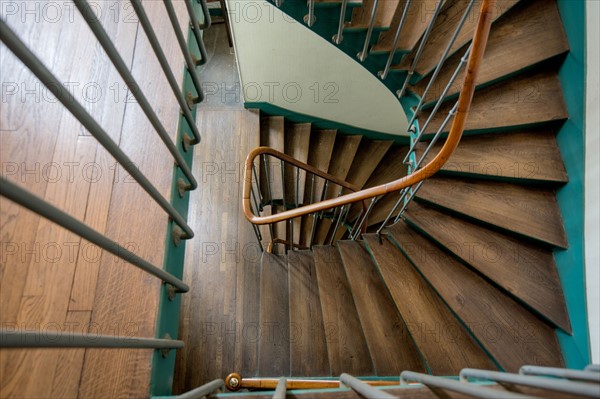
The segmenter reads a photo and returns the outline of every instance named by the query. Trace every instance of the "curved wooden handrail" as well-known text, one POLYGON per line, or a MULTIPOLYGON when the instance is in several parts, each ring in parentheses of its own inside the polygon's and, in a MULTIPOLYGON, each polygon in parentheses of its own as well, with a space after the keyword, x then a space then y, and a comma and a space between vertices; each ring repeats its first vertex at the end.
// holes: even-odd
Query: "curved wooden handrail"
MULTIPOLYGON (((439 171, 448 160, 460 142, 476 86, 478 72, 486 47, 496 3, 496 0, 483 0, 480 10, 478 24, 473 39, 472 49, 469 57, 462 89, 458 101, 457 111, 445 143, 434 159, 422 168, 402 178, 389 183, 297 208, 289 210, 270 216, 256 216, 251 212, 250 201, 250 193, 252 178, 252 167, 255 157, 266 147, 260 147, 252 151, 247 157, 245 165, 243 195, 243 210, 246 217, 251 223, 259 225, 275 223, 333 208, 366 200, 386 194, 395 192, 416 184, 430 177, 439 171)), ((286 161, 298 165, 299 161, 292 162, 293 158, 286 156, 286 161)))

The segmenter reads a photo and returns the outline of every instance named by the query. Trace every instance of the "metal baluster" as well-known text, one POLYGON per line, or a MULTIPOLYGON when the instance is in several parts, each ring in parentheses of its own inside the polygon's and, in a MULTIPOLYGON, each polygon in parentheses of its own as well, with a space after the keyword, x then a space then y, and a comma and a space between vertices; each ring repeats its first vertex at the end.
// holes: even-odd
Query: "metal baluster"
POLYGON ((304 23, 308 25, 310 27, 312 27, 316 21, 316 18, 314 10, 315 6, 315 0, 308 0, 308 6, 309 10, 308 14, 304 16, 304 23))
POLYGON ((340 222, 342 221, 342 215, 344 218, 343 217, 344 222, 341 223, 341 224, 345 224, 345 220, 349 211, 350 206, 343 205, 341 209, 333 232, 331 238, 329 245, 332 245, 336 234, 339 228, 340 227, 340 222))
POLYGON ((192 390, 182 394, 172 397, 172 399, 202 399, 211 395, 216 392, 221 392, 225 390, 225 382, 221 379, 217 379, 210 382, 192 390))
POLYGON ((286 379, 287 378, 283 377, 279 379, 275 392, 273 396, 273 399, 286 399, 287 381, 286 379))
POLYGON ((203 23, 199 26, 201 30, 205 30, 210 28, 212 25, 212 18, 210 14, 206 0, 194 0, 197 1, 201 6, 201 7, 203 14, 203 19, 204 19, 203 23))
POLYGON ((171 139, 170 135, 166 130, 133 76, 128 67, 86 0, 75 1, 75 5, 83 16, 96 38, 103 48, 116 69, 128 87, 144 113, 175 160, 176 163, 190 183, 184 189, 191 190, 197 188, 198 184, 192 173, 187 163, 171 139))
MULTIPOLYGON (((201 27, 198 20, 193 6, 191 2, 193 0, 184 0, 190 18, 190 22, 193 34, 200 52, 201 59, 197 61, 196 66, 204 65, 206 63, 208 58, 206 50, 200 31, 205 28, 201 27)), ((205 14, 205 23, 209 26, 205 27, 207 28, 211 25, 210 13, 207 18, 207 14, 205 14)), ((201 0, 202 4, 203 0, 201 0)))
POLYGON ((424 183, 424 181, 420 181, 414 188, 410 187, 412 188, 408 197, 401 208, 397 218, 399 221, 399 217, 402 217, 408 206, 414 198, 424 183))
POLYGON ((417 145, 425 131, 433 119, 437 112, 441 106, 446 95, 454 83, 464 65, 468 62, 468 58, 472 47, 472 45, 470 45, 464 55, 461 59, 458 65, 450 79, 441 94, 441 95, 426 121, 420 129, 419 133, 411 145, 408 154, 404 157, 403 163, 407 163, 410 157, 410 155, 414 150, 415 146, 417 145))
POLYGON ((195 89, 196 89, 198 96, 197 102, 203 101, 204 95, 199 77, 196 70, 197 62, 192 57, 187 47, 187 43, 178 21, 177 15, 172 4, 172 0, 163 0, 170 21, 177 39, 177 41, 184 56, 188 71, 192 80, 195 89))
POLYGON ((383 71, 378 72, 378 76, 384 81, 387 77, 397 49, 400 38, 401 32, 405 24, 408 12, 411 2, 411 0, 407 0, 404 8, 402 17, 397 29, 394 40, 392 49, 390 53, 385 67, 383 71))
POLYGON ((430 22, 426 30, 421 39, 417 52, 411 64, 411 67, 404 81, 402 88, 397 92, 397 95, 400 99, 404 94, 412 76, 417 66, 433 27, 441 9, 444 0, 438 0, 434 13, 430 22))
POLYGON ((443 53, 432 75, 424 92, 423 93, 414 113, 408 125, 408 126, 412 126, 418 115, 421 110, 421 108, 428 93, 440 72, 453 45, 459 33, 467 19, 474 4, 474 0, 471 0, 464 13, 455 31, 443 53))
POLYGON ((353 237, 355 233, 357 226, 360 221, 364 211, 364 209, 361 209, 349 233, 349 237, 353 237))
MULTIPOLYGON (((171 69, 168 61, 160 44, 153 28, 141 3, 141 0, 130 0, 133 8, 137 15, 141 25, 144 30, 152 48, 165 75, 173 93, 179 104, 181 111, 189 126, 194 137, 194 141, 189 140, 192 145, 197 144, 201 141, 201 137, 191 112, 191 107, 186 100, 180 90, 179 85, 171 69)), ((194 99, 190 97, 190 103, 195 103, 194 99)), ((184 149, 187 144, 184 140, 184 149)), ((193 97, 190 92, 189 96, 193 97)))
POLYGON ((280 8, 283 5, 284 1, 285 0, 275 0, 275 3, 276 7, 280 8))
POLYGON ((446 117, 444 121, 438 130, 419 160, 416 164, 416 168, 420 167, 423 161, 437 141, 441 135, 444 129, 452 117, 456 114, 458 107, 458 100, 446 117))
POLYGON ((80 105, 60 82, 26 46, 2 19, 0 19, 0 38, 13 53, 24 63, 71 113, 123 167, 175 222, 186 233, 180 237, 187 240, 195 235, 184 219, 137 167, 87 111, 80 105))
POLYGON ((369 399, 393 399, 397 397, 384 391, 371 386, 360 380, 348 374, 344 373, 340 375, 340 382, 346 386, 350 388, 356 392, 362 397, 369 399))
POLYGON ((386 218, 382 224, 379 228, 375 234, 380 235, 382 231, 387 225, 389 221, 398 208, 405 197, 406 196, 407 188, 406 188, 401 191, 400 196, 398 200, 395 204, 391 211, 388 214, 386 218))
POLYGON ((271 204, 272 207, 273 205, 273 196, 271 188, 270 179, 270 172, 271 172, 268 161, 267 162, 267 157, 265 154, 261 154, 262 157, 265 170, 267 189, 269 196, 269 200, 271 204))
POLYGON ((337 34, 333 36, 332 40, 336 45, 340 45, 342 43, 343 39, 343 29, 345 24, 345 20, 348 2, 348 0, 344 0, 342 1, 340 17, 337 34))
POLYGON ((376 17, 377 9, 379 4, 379 0, 374 0, 374 2, 371 17, 369 26, 363 48, 361 52, 357 54, 358 59, 362 62, 364 62, 368 55, 368 51, 374 27, 376 21, 376 17))
POLYGON ((258 174, 256 170, 255 164, 253 163, 252 167, 252 171, 255 182, 257 189, 259 197, 259 210, 261 213, 264 209, 264 198, 260 189, 260 181, 258 177, 258 174))
POLYGON ((600 383, 600 374, 596 372, 551 367, 534 366, 530 365, 524 365, 519 370, 519 374, 524 375, 549 376, 554 377, 570 379, 591 382, 600 383))
MULTIPOLYGON (((264 250, 262 244, 262 236, 259 228, 256 224, 252 223, 251 223, 253 227, 259 246, 262 253, 264 250)), ((251 186, 251 189, 252 199, 254 199, 254 208, 252 203, 250 204, 252 212, 260 216, 260 211, 258 210, 258 206, 253 186, 251 186)))
POLYGON ((351 239, 355 240, 360 236, 361 230, 363 225, 366 221, 374 206, 378 201, 378 197, 373 197, 375 198, 372 198, 371 202, 367 210, 363 216, 361 220, 361 221, 357 227, 357 230, 355 234, 351 239))
POLYGON ((43 199, 20 187, 3 176, 0 176, 0 195, 1 195, 18 204, 80 236, 90 242, 150 274, 175 287, 180 292, 186 292, 190 289, 186 284, 161 268, 151 264, 107 237, 68 214, 47 202, 43 199))

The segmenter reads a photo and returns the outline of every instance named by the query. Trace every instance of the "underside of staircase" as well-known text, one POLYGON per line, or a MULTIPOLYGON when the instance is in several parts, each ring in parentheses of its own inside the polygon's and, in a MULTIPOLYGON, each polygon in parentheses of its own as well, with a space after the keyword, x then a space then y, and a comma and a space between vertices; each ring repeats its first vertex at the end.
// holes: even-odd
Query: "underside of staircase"
MULTIPOLYGON (((311 215, 274 225, 274 234, 288 243, 274 244, 261 260, 260 322, 278 327, 260 340, 257 376, 336 376, 343 372, 363 376, 396 376, 404 369, 454 376, 464 367, 517 371, 522 364, 557 366, 565 365, 554 329, 572 332, 552 251, 568 246, 554 191, 568 181, 555 138, 558 125, 568 117, 557 76, 557 67, 568 46, 555 2, 538 0, 528 2, 500 1, 463 140, 444 168, 425 183, 398 223, 384 229, 380 235, 369 233, 350 241, 346 230, 359 215, 356 205, 343 226, 337 225, 335 218, 311 215)), ((402 160, 409 149, 405 145, 315 128, 308 123, 292 123, 279 116, 261 117, 261 145, 271 147, 363 189, 392 181, 408 174, 402 160)), ((281 174, 277 164, 272 168, 269 194, 262 183, 266 215, 294 207, 297 197, 309 204, 309 178, 287 168, 281 174)), ((421 95, 445 43, 443 33, 452 30, 468 2, 454 0, 444 4, 416 73, 420 78, 408 90, 421 95)), ((389 2, 378 8, 377 23, 391 28, 380 35, 370 52, 390 52, 391 37, 403 9, 403 2, 389 2)), ((404 55, 394 69, 405 70, 428 22, 413 17, 402 31, 411 32, 398 44, 404 55)), ((438 81, 447 80, 472 36, 477 19, 468 20, 438 81)), ((368 219, 369 232, 377 229, 397 200, 399 194, 390 194, 380 200, 368 219)), ((355 5, 347 30, 363 28, 373 2, 364 1, 361 8, 355 5)), ((446 112, 437 113, 424 135, 436 132, 446 112)), ((440 110, 449 109, 459 90, 452 88, 440 110)), ((425 104, 438 99, 440 90, 432 89, 425 104)), ((414 6, 433 8, 436 2, 413 2, 414 6)), ((322 198, 332 198, 340 193, 330 187, 322 198)), ((432 159, 443 143, 437 143, 425 160, 432 159)), ((262 225, 264 245, 268 247, 269 231, 262 225)), ((416 147, 419 156, 427 145, 427 139, 416 147)), ((322 193, 324 181, 318 180, 316 193, 322 193)))

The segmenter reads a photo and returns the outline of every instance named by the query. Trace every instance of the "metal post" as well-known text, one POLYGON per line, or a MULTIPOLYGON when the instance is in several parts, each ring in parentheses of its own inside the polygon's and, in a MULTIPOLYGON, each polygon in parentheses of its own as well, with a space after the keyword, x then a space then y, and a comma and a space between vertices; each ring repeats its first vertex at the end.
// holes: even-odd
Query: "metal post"
POLYGON ((206 397, 216 392, 225 390, 225 382, 221 379, 217 379, 210 382, 192 390, 182 394, 175 397, 177 399, 201 399, 206 397))
POLYGON ((262 157, 265 170, 266 181, 267 185, 267 189, 269 196, 269 200, 271 204, 272 207, 273 205, 273 196, 271 188, 270 179, 270 172, 271 172, 269 164, 267 160, 267 156, 264 154, 262 154, 262 157))
POLYGON ((378 75, 384 81, 387 77, 397 49, 398 44, 400 39, 401 32, 405 24, 408 12, 411 2, 411 0, 407 0, 404 7, 403 14, 399 23, 395 36, 394 42, 385 67, 384 70, 379 72, 378 75))
POLYGON ((120 75, 127 85, 140 106, 142 110, 175 160, 177 164, 190 183, 188 187, 191 190, 196 189, 198 184, 185 160, 174 144, 169 134, 152 108, 152 107, 121 56, 103 27, 86 0, 78 0, 75 4, 100 44, 101 44, 106 53, 120 75))
POLYGON ((591 364, 587 366, 586 366, 584 370, 587 371, 593 372, 600 373, 600 364, 591 364))
MULTIPOLYGON (((196 66, 204 65, 207 61, 208 58, 205 46, 200 32, 202 28, 199 23, 195 11, 191 2, 193 0, 184 0, 190 18, 190 22, 195 39, 199 48, 200 54, 201 59, 197 62, 196 66)), ((210 16, 208 22, 210 27, 210 16)), ((205 15, 205 22, 206 20, 206 13, 205 15)))
POLYGON ((310 27, 312 27, 316 21, 316 18, 314 10, 315 6, 315 0, 307 0, 308 2, 308 6, 309 10, 308 14, 304 16, 304 23, 306 24, 310 27))
POLYGON ((571 394, 596 398, 600 397, 600 386, 593 384, 537 377, 526 376, 515 374, 485 370, 471 369, 463 369, 460 373, 460 379, 463 383, 467 382, 469 378, 473 378, 526 386, 571 394))
POLYGON ((600 374, 596 372, 578 370, 559 368, 527 365, 523 365, 519 370, 519 374, 524 375, 547 376, 591 382, 600 383, 600 374))
POLYGON ((283 377, 279 379, 275 392, 273 396, 273 399, 286 399, 287 381, 286 379, 287 378, 283 377))
POLYGON ((170 21, 177 39, 177 41, 184 56, 188 71, 198 95, 197 103, 203 101, 204 97, 200 80, 196 71, 197 62, 192 57, 187 47, 187 43, 178 21, 176 13, 172 4, 171 0, 163 0, 170 21))
POLYGON ((42 82, 55 96, 86 128, 106 149, 140 185, 184 231, 186 235, 181 238, 190 239, 195 235, 184 219, 176 210, 161 194, 104 130, 94 119, 77 101, 60 82, 26 46, 4 21, 0 19, 0 38, 6 45, 42 82))
POLYGON ((336 45, 340 45, 342 43, 343 39, 343 30, 345 23, 345 19, 347 8, 348 0, 344 0, 342 1, 340 17, 337 34, 333 36, 332 40, 336 45))
POLYGON ((393 399, 397 398, 397 397, 386 392, 369 385, 362 381, 348 374, 344 373, 340 375, 340 382, 346 386, 350 388, 356 392, 361 396, 367 399, 393 399))
POLYGON ((259 201, 259 205, 258 209, 262 212, 264 208, 263 207, 263 203, 264 199, 262 193, 260 189, 260 184, 258 176, 255 165, 254 163, 252 166, 252 171, 255 182, 257 188, 259 201))
POLYGON ((387 225, 389 221, 400 205, 406 196, 406 195, 408 188, 406 188, 401 191, 401 194, 398 200, 395 204, 391 211, 388 214, 386 218, 382 224, 379 228, 375 234, 380 235, 382 231, 387 225))
POLYGON ((362 62, 366 60, 370 43, 376 20, 376 16, 377 10, 379 4, 379 0, 374 0, 374 2, 371 17, 369 26, 363 48, 361 52, 357 54, 357 58, 362 62))
POLYGON ((462 383, 451 379, 441 377, 437 377, 415 372, 407 371, 403 371, 401 374, 401 384, 406 384, 410 381, 418 382, 430 388, 438 388, 460 393, 477 398, 488 399, 533 399, 533 397, 510 392, 502 390, 496 390, 474 385, 462 383))
POLYGON ((378 197, 373 197, 375 198, 372 198, 371 202, 368 208, 360 222, 357 227, 357 230, 355 234, 351 239, 356 240, 360 235, 360 233, 362 229, 362 227, 365 223, 374 206, 378 201, 378 197))
POLYGON ((137 15, 141 25, 145 32, 150 44, 165 75, 173 93, 179 104, 181 110, 194 136, 194 141, 190 144, 198 144, 201 140, 201 136, 196 125, 189 106, 180 90, 179 86, 157 37, 148 17, 141 3, 141 0, 130 0, 133 8, 137 15))
POLYGON ((91 334, 84 334, 71 332, 67 333, 59 331, 33 331, 29 330, 21 331, 2 328, 0 331, 0 347, 5 348, 119 348, 142 349, 176 349, 184 347, 184 342, 179 340, 121 336, 111 336, 91 334))
POLYGON ((212 25, 212 20, 209 9, 208 10, 207 1, 205 0, 196 0, 201 6, 202 11, 204 20, 202 24, 199 25, 200 29, 204 30, 209 29, 212 25))
POLYGON ((59 209, 37 196, 20 187, 3 176, 0 176, 0 195, 4 196, 14 202, 46 218, 89 241, 101 248, 151 274, 157 277, 165 282, 174 286, 181 292, 186 292, 190 289, 185 283, 158 267, 153 265, 121 246, 116 242, 112 240, 59 209))

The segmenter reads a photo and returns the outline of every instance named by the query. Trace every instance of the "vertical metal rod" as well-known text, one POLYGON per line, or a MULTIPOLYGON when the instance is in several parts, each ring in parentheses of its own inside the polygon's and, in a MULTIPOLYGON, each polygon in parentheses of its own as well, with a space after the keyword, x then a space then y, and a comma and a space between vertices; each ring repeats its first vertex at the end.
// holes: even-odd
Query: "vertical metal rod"
POLYGON ((399 23, 395 36, 392 48, 387 60, 384 70, 379 72, 378 75, 384 81, 387 77, 397 49, 401 34, 401 32, 405 24, 411 2, 411 0, 407 0, 404 7, 403 14, 399 23))
POLYGON ((115 159, 140 185, 152 198, 186 233, 184 239, 190 239, 195 235, 179 212, 169 203, 147 178, 94 119, 76 100, 61 83, 27 47, 2 19, 0 19, 0 38, 6 45, 38 78, 88 131, 98 140, 115 159))
POLYGON ((290 231, 290 239, 288 240, 289 242, 290 250, 294 250, 294 218, 288 220, 289 227, 290 231))
MULTIPOLYGON (((189 15, 193 34, 197 43, 200 53, 201 58, 196 64, 197 66, 204 65, 207 61, 208 58, 206 50, 201 34, 201 29, 203 29, 200 25, 191 0, 184 0, 189 15)), ((207 21, 210 27, 210 15, 207 21)), ((207 20, 205 13, 205 24, 207 20)), ((202 4, 203 0, 201 0, 202 4)))
POLYGON ((355 233, 357 226, 360 221, 364 211, 364 209, 361 209, 359 213, 351 230, 350 231, 350 237, 353 237, 355 233))
POLYGON ((357 230, 355 234, 351 239, 356 240, 360 235, 360 234, 362 227, 367 220, 368 216, 371 212, 374 206, 378 200, 378 197, 373 197, 375 198, 372 198, 371 202, 367 210, 363 216, 358 226, 357 225, 357 230))
POLYGON ((260 187, 260 181, 258 177, 258 174, 256 170, 255 164, 253 163, 252 167, 252 171, 258 193, 260 202, 259 203, 259 209, 262 213, 263 209, 264 204, 264 200, 260 187))
POLYGON ((173 93, 178 102, 180 109, 190 128, 194 137, 194 141, 190 144, 197 144, 201 141, 201 137, 191 112, 190 106, 186 101, 181 91, 178 83, 170 67, 169 63, 146 13, 141 3, 141 0, 130 0, 133 8, 147 37, 159 63, 165 75, 173 93))
POLYGON ((273 396, 273 399, 286 399, 287 381, 286 379, 287 378, 283 377, 279 379, 275 392, 273 396))
POLYGON ((528 365, 524 365, 519 370, 519 374, 524 375, 546 376, 570 379, 584 381, 600 383, 600 374, 596 372, 578 370, 552 367, 547 367, 528 365))
POLYGON ((173 397, 173 399, 201 399, 211 395, 216 392, 224 391, 225 387, 225 383, 222 379, 218 379, 210 382, 192 390, 187 392, 173 397))
POLYGON ((337 34, 333 36, 332 40, 336 45, 340 45, 342 43, 343 39, 343 30, 345 23, 345 19, 347 10, 348 0, 343 0, 342 2, 339 22, 337 34))
POLYGON ((271 169, 270 171, 270 166, 267 160, 267 156, 264 154, 260 155, 262 156, 265 172, 267 186, 267 190, 269 195, 269 201, 271 204, 272 207, 273 205, 273 198, 270 181, 270 175, 271 169))
MULTIPOLYGON (((259 227, 255 224, 252 223, 252 224, 257 240, 262 253, 264 250, 262 244, 262 235, 261 235, 259 227)), ((254 189, 255 188, 251 187, 252 197, 253 198, 255 203, 256 203, 256 198, 254 193, 254 189)), ((251 208, 253 213, 257 210, 258 206, 256 204, 253 208, 253 204, 251 202, 251 208)), ((257 211, 256 214, 260 215, 260 211, 257 211)))
POLYGON ((429 24, 425 32, 422 37, 415 57, 412 62, 411 66, 407 75, 404 81, 402 88, 397 92, 397 96, 400 98, 404 95, 411 78, 417 66, 421 56, 429 37, 433 27, 441 9, 444 0, 438 0, 435 11, 429 24))
POLYGON ((382 231, 387 225, 389 221, 400 205, 406 194, 406 189, 403 189, 400 196, 398 200, 395 204, 394 206, 388 214, 386 218, 382 224, 379 228, 375 234, 380 235, 382 231))
POLYGON ((316 21, 316 18, 314 10, 315 8, 315 0, 307 0, 309 10, 307 15, 305 15, 304 19, 304 23, 308 25, 310 27, 312 27, 316 21))
MULTIPOLYGON (((413 190, 413 186, 409 186, 411 187, 406 187, 403 191, 401 198, 398 203, 402 205, 402 201, 406 202, 405 197, 406 199, 406 196, 411 194, 413 190)), ((403 215, 402 211, 399 211, 394 220, 394 223, 397 223, 403 215)))
POLYGON ((153 265, 97 231, 39 197, 20 187, 3 176, 0 176, 0 195, 1 195, 51 221, 80 236, 90 242, 133 265, 175 287, 181 292, 186 292, 190 289, 186 284, 161 268, 153 265))
POLYGON ((300 178, 300 168, 298 167, 296 167, 296 189, 295 204, 296 208, 298 208, 300 203, 299 196, 300 178))
POLYGON ((420 181, 410 192, 410 193, 407 198, 399 212, 397 219, 398 217, 398 219, 403 216, 407 208, 423 185, 425 181, 420 181))
POLYGON ((589 364, 591 365, 587 365, 584 369, 584 371, 600 373, 600 364, 589 364))
POLYGON ((74 2, 76 6, 113 64, 115 68, 123 79, 142 110, 161 139, 190 183, 189 188, 191 190, 198 188, 198 184, 193 175, 191 170, 158 117, 130 71, 128 67, 86 0, 81 0, 74 2))
POLYGON ((408 125, 408 126, 412 126, 413 123, 421 110, 421 108, 428 93, 440 72, 453 45, 457 38, 459 33, 467 19, 473 6, 475 0, 471 0, 463 15, 455 31, 443 53, 437 65, 435 70, 428 83, 424 92, 423 93, 414 113, 408 125))
POLYGON ((199 102, 203 101, 204 97, 200 80, 196 70, 196 61, 194 61, 187 47, 187 43, 178 21, 177 15, 172 4, 172 0, 163 0, 170 21, 177 39, 177 41, 184 56, 188 71, 198 95, 197 101, 199 102))
POLYGON ((379 0, 374 0, 374 2, 371 17, 369 26, 364 44, 363 49, 357 56, 360 61, 363 62, 365 61, 368 55, 368 51, 374 27, 376 20, 377 9, 379 4, 379 0))
POLYGON ((209 9, 208 10, 207 1, 205 0, 194 0, 201 4, 201 8, 203 13, 204 21, 199 27, 203 30, 209 29, 212 25, 212 20, 209 9))
POLYGON ((419 160, 416 165, 416 169, 420 167, 423 161, 428 154, 439 138, 444 129, 452 117, 456 114, 458 107, 458 100, 446 117, 444 121, 429 144, 419 160))
POLYGON ((311 191, 310 190, 309 204, 312 204, 314 201, 314 193, 316 186, 316 178, 315 174, 312 174, 311 191))
MULTIPOLYGON (((346 209, 346 205, 343 205, 341 209, 333 232, 330 241, 329 245, 332 245, 336 234, 339 229, 342 219, 342 217, 344 217, 344 221, 347 214, 346 209)), ((349 211, 349 206, 348 209, 349 211)))
POLYGON ((468 62, 468 58, 472 47, 472 45, 470 45, 464 55, 461 59, 458 65, 450 79, 442 92, 435 106, 431 112, 427 120, 420 129, 419 133, 411 145, 409 151, 405 157, 402 163, 407 163, 415 147, 419 142, 422 136, 441 106, 444 98, 454 83, 459 74, 463 67, 468 62))
POLYGON ((287 203, 285 185, 285 161, 281 161, 280 164, 281 168, 282 193, 282 199, 284 210, 287 210, 287 203))

